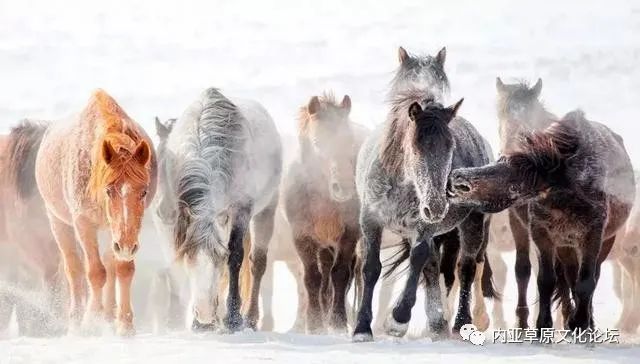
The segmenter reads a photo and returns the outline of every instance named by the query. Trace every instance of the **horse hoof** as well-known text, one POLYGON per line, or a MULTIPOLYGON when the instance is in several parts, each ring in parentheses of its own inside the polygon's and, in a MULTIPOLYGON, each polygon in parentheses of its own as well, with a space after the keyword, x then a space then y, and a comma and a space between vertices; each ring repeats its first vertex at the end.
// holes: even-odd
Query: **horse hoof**
POLYGON ((355 333, 352 337, 352 342, 356 343, 373 342, 373 337, 372 333, 355 333))
POLYGON ((264 316, 266 317, 263 317, 261 325, 261 331, 266 331, 268 332, 273 331, 274 326, 274 322, 273 317, 269 316, 264 316))
POLYGON ((482 314, 476 315, 474 317, 473 324, 477 327, 479 331, 485 331, 489 328, 490 324, 490 320, 489 316, 485 313, 480 313, 482 314))
POLYGON ((212 323, 206 323, 208 324, 201 323, 198 321, 194 319, 192 323, 191 328, 193 332, 204 332, 215 331, 216 327, 216 325, 212 323))
POLYGON ((409 322, 405 323, 400 323, 395 320, 393 316, 389 316, 385 323, 385 330, 388 335, 396 337, 403 337, 408 330, 409 322))
POLYGON ((240 331, 243 329, 243 321, 242 316, 238 315, 233 317, 227 316, 224 321, 226 329, 231 333, 235 332, 240 331))
POLYGON ((135 335, 136 333, 135 329, 132 323, 126 322, 119 322, 117 325, 116 329, 116 333, 118 336, 125 337, 131 337, 135 335))

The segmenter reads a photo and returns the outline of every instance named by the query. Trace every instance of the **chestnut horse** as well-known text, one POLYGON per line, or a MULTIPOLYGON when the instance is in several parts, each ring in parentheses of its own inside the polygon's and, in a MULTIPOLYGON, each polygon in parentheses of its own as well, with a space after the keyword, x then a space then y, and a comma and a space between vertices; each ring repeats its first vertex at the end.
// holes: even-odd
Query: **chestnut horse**
POLYGON ((77 327, 83 313, 82 264, 76 247, 78 242, 83 251, 86 275, 90 291, 85 319, 90 321, 103 315, 109 320, 114 318, 115 300, 114 274, 119 286, 117 308, 117 333, 123 335, 134 333, 130 294, 131 284, 135 268, 134 261, 135 254, 138 250, 138 236, 145 207, 153 198, 156 187, 156 163, 151 141, 140 126, 128 116, 112 97, 102 90, 96 90, 82 113, 68 120, 50 125, 42 141, 35 163, 37 185, 45 203, 52 231, 64 261, 65 269, 70 289, 70 304, 72 324, 77 327), (105 255, 106 265, 101 261, 97 233, 102 228, 109 229, 112 241, 109 252, 105 255), (104 306, 101 291, 107 282, 104 306))
POLYGON ((289 166, 283 182, 283 194, 286 216, 291 226, 295 246, 304 267, 303 278, 307 295, 306 321, 307 331, 316 332, 323 330, 325 316, 330 314, 330 325, 337 330, 346 330, 347 322, 345 297, 352 277, 356 244, 360 236, 358 221, 359 201, 355 192, 355 162, 358 150, 363 138, 363 132, 349 120, 351 101, 347 94, 339 104, 331 94, 325 94, 321 97, 313 96, 300 111, 298 128, 299 146, 299 155, 289 166))
POLYGON ((64 285, 60 280, 59 255, 48 225, 43 202, 39 195, 27 193, 35 188, 35 178, 33 164, 44 129, 43 127, 30 128, 31 125, 41 125, 37 122, 23 121, 18 126, 13 127, 10 134, 0 136, 0 241, 2 268, 0 275, 0 332, 8 326, 12 311, 15 309, 20 335, 30 335, 37 336, 63 333, 66 322, 60 319, 62 308, 64 285))

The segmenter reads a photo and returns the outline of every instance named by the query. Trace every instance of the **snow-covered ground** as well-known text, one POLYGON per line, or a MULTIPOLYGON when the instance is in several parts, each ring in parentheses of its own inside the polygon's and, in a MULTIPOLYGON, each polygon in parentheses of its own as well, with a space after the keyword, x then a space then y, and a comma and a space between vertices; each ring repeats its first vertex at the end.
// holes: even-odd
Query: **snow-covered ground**
MULTIPOLYGON (((347 93, 353 98, 353 120, 371 126, 381 123, 386 112, 385 91, 397 63, 396 49, 401 44, 411 51, 433 53, 447 45, 446 69, 452 84, 452 99, 465 96, 462 112, 496 147, 495 78, 544 79, 543 96, 550 111, 560 114, 580 106, 590 119, 602 121, 623 136, 636 167, 640 165, 640 144, 633 140, 638 134, 640 79, 640 3, 632 0, 588 1, 535 1, 517 5, 511 1, 344 1, 334 0, 236 1, 94 1, 0 0, 0 131, 5 131, 17 120, 24 117, 54 119, 79 111, 93 89, 100 87, 112 94, 133 117, 151 130, 154 115, 164 118, 179 115, 204 87, 215 86, 230 94, 254 98, 266 105, 283 133, 293 133, 297 108, 311 96, 331 88, 339 95, 347 93)), ((356 362, 385 363, 401 360, 416 362, 441 361, 585 361, 637 362, 640 355, 636 337, 624 338, 625 345, 610 345, 593 349, 564 345, 549 347, 493 344, 482 348, 458 341, 430 343, 425 339, 396 341, 384 337, 372 344, 356 345, 339 336, 313 337, 289 334, 243 333, 231 336, 180 334, 154 335, 143 332, 131 340, 112 337, 40 339, 12 337, 0 341, 0 364, 26 362, 256 362, 265 360, 345 363, 356 362)), ((285 332, 293 321, 292 304, 296 299, 292 278, 278 264, 274 300, 277 332, 285 332)), ((611 328, 621 310, 611 288, 611 269, 605 266, 594 304, 598 325, 611 328)), ((158 248, 152 239, 142 244, 137 280, 136 315, 144 316, 144 278, 159 265, 158 248)), ((504 303, 508 314, 515 308, 512 271, 504 303)), ((420 302, 416 303, 415 331, 424 326, 420 302)))

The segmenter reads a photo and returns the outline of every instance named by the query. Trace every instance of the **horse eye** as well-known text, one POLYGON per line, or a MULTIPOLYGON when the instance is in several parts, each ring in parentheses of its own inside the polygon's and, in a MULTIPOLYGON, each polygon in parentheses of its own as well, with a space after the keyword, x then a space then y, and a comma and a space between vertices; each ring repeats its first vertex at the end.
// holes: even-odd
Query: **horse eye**
POLYGON ((146 190, 145 190, 141 192, 141 198, 145 198, 147 195, 148 191, 146 190))
POLYGON ((509 185, 508 190, 508 191, 511 195, 515 195, 517 192, 517 187, 514 185, 509 185))

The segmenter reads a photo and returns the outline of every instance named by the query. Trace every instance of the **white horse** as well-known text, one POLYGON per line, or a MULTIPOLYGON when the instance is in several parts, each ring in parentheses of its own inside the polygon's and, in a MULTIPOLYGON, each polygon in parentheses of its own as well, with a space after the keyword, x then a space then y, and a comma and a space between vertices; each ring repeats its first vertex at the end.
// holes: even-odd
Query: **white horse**
POLYGON ((187 273, 190 290, 190 306, 195 328, 210 328, 218 324, 218 284, 223 272, 228 269, 229 281, 224 324, 228 330, 235 331, 244 326, 240 313, 241 300, 239 287, 240 269, 244 255, 243 240, 250 229, 251 243, 251 283, 249 304, 244 324, 255 329, 259 316, 258 300, 261 280, 267 265, 267 248, 272 235, 282 165, 282 156, 280 140, 272 119, 261 105, 253 101, 228 99, 216 89, 210 87, 185 112, 177 121, 165 144, 164 157, 159 166, 161 181, 155 207, 159 229, 167 234, 173 233, 173 259, 183 263, 187 273))

